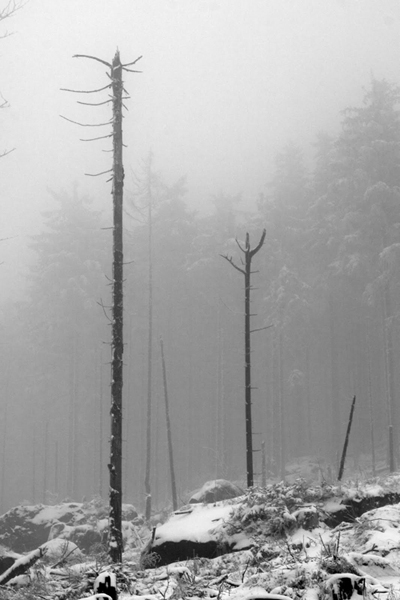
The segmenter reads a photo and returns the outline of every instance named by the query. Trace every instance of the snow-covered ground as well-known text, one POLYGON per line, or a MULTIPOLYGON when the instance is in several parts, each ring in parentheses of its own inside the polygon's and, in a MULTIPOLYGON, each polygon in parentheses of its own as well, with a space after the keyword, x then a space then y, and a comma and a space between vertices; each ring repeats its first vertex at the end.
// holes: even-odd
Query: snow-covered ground
MULTIPOLYGON (((105 552, 98 549, 85 555, 78 549, 66 556, 68 540, 55 540, 42 546, 47 551, 30 569, 29 575, 10 582, 2 588, 0 579, 0 599, 48 598, 59 600, 87 598, 93 595, 93 584, 97 574, 108 569, 115 573, 120 600, 163 600, 185 598, 199 598, 223 600, 240 600, 281 596, 309 600, 335 597, 343 580, 346 585, 356 583, 353 599, 358 595, 381 600, 400 598, 400 504, 384 505, 331 527, 324 522, 343 509, 345 501, 360 502, 385 498, 389 491, 393 499, 400 490, 400 474, 382 480, 351 483, 340 486, 313 486, 301 480, 291 484, 282 483, 250 490, 240 497, 212 504, 188 505, 155 528, 150 552, 155 552, 163 543, 190 540, 202 543, 214 540, 219 541, 221 552, 226 542, 231 542, 230 552, 213 558, 192 558, 158 567, 156 560, 144 569, 143 552, 145 545, 152 537, 149 529, 147 541, 143 537, 143 527, 138 520, 131 520, 125 530, 127 542, 122 565, 109 565, 105 552)), ((65 516, 61 506, 51 510, 43 507, 31 518, 38 525, 45 515, 65 516)), ((99 527, 104 527, 104 514, 99 514, 99 527)), ((93 526, 93 510, 90 517, 93 526)))

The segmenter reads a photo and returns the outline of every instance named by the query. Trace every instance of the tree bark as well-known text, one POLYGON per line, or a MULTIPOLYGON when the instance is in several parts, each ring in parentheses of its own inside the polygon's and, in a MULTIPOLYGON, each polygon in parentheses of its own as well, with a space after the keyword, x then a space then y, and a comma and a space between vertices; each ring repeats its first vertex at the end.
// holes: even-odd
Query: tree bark
POLYGON ((151 178, 151 156, 150 158, 147 176, 148 190, 148 254, 149 258, 148 279, 148 352, 147 371, 148 375, 147 384, 147 416, 146 439, 146 458, 145 481, 145 517, 148 522, 151 516, 151 506, 152 502, 150 477, 151 473, 151 448, 152 402, 152 360, 153 338, 153 265, 152 254, 153 250, 152 245, 152 201, 151 178))
POLYGON ((112 63, 111 75, 113 102, 113 186, 112 191, 113 201, 113 300, 112 339, 112 359, 111 366, 112 370, 111 393, 111 432, 109 473, 110 473, 108 550, 112 562, 122 562, 123 543, 121 527, 122 523, 122 398, 123 376, 123 186, 124 174, 122 158, 122 95, 123 91, 122 68, 118 49, 112 63))

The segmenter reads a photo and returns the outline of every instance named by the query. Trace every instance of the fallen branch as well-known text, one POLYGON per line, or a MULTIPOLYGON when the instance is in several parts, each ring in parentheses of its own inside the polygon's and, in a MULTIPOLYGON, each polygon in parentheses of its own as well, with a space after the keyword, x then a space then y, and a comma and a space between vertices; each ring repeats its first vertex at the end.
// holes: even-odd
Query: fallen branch
POLYGON ((34 564, 41 558, 43 557, 46 552, 46 548, 42 548, 40 547, 29 554, 20 558, 16 560, 12 566, 3 573, 0 577, 0 585, 4 585, 12 579, 17 576, 23 574, 34 564))
POLYGON ((68 544, 66 544, 65 550, 60 560, 54 564, 51 568, 54 569, 56 568, 66 561, 66 560, 72 553, 78 549, 78 548, 76 545, 73 549, 68 552, 67 553, 68 548, 68 544))

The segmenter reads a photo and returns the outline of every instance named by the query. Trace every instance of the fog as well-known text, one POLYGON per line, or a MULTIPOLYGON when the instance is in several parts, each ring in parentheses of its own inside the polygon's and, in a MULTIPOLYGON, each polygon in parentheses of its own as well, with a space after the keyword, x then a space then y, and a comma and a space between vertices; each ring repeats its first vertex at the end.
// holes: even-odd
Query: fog
POLYGON ((372 73, 376 78, 398 79, 400 8, 396 0, 377 3, 373 0, 285 1, 254 0, 250 3, 236 0, 192 2, 121 0, 117 3, 104 0, 32 0, 2 27, 13 35, 1 42, 1 92, 11 105, 1 116, 3 146, 17 149, 2 163, 2 237, 18 235, 18 241, 7 245, 7 264, 2 271, 15 274, 20 268, 20 248, 34 228, 40 227, 40 211, 47 205, 47 188, 58 190, 77 183, 80 189, 109 203, 109 187, 101 180, 84 177, 83 172, 99 172, 110 165, 100 142, 88 145, 78 141, 86 131, 62 120, 60 114, 82 122, 94 122, 102 111, 76 105, 76 97, 59 89, 100 87, 105 81, 105 69, 93 61, 71 58, 75 54, 92 54, 110 62, 118 45, 124 63, 143 55, 138 66, 144 73, 126 76, 126 86, 131 95, 125 122, 126 171, 134 170, 151 148, 157 164, 170 181, 186 175, 192 204, 200 208, 207 207, 211 194, 241 192, 245 203, 251 204, 270 178, 275 154, 288 140, 300 142, 310 157, 316 131, 336 129, 339 109, 359 102, 372 73))
MULTIPOLYGON (((28 273, 36 258, 30 249, 32 237, 44 230, 43 211, 55 208, 53 192, 91 196, 93 208, 103 211, 105 225, 111 213, 111 185, 106 176, 93 178, 84 174, 105 171, 111 167, 111 155, 102 151, 110 148, 106 140, 87 143, 79 139, 92 136, 93 129, 81 128, 60 116, 86 124, 109 121, 110 105, 98 108, 78 105, 76 95, 61 89, 98 89, 108 83, 105 66, 94 61, 72 56, 83 53, 111 62, 117 47, 125 64, 141 57, 136 66, 142 73, 125 73, 125 86, 129 93, 124 120, 125 184, 128 196, 133 190, 144 160, 152 151, 155 167, 168 185, 185 176, 187 191, 184 201, 201 216, 213 211, 215 197, 240 195, 239 214, 255 209, 259 195, 266 192, 274 173, 276 155, 290 142, 302 147, 306 168, 313 170, 316 136, 322 130, 334 136, 339 132, 343 108, 362 105, 364 94, 373 79, 400 82, 400 4, 395 0, 216 0, 117 0, 29 0, 13 17, 0 23, 1 32, 11 34, 0 40, 0 91, 10 106, 0 111, 1 151, 15 149, 0 160, 1 244, 1 279, 0 300, 3 306, 24 299, 28 289, 28 273)), ((241 282, 229 274, 230 289, 240 304, 241 282)), ((7 504, 18 500, 15 489, 7 504)), ((186 486, 198 484, 187 477, 186 486)), ((195 384, 186 382, 185 393, 195 384)), ((211 290, 200 290, 206 297, 211 290)))

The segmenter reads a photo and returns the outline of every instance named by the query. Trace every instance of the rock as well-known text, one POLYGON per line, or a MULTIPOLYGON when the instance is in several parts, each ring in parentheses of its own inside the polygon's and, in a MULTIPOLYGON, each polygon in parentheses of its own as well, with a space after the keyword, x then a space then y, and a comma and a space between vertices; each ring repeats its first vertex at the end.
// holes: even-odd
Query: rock
POLYGON ((224 546, 214 540, 210 540, 206 542, 198 542, 191 540, 180 540, 178 541, 168 541, 161 544, 154 548, 150 547, 144 550, 141 557, 141 567, 145 569, 158 567, 176 562, 189 560, 197 557, 208 558, 216 558, 233 550, 228 545, 224 546))
POLYGON ((207 482, 197 491, 192 495, 189 501, 189 504, 198 503, 212 503, 240 496, 244 494, 244 491, 237 485, 223 479, 216 479, 207 482))
POLYGON ((52 563, 59 561, 65 557, 67 561, 72 560, 82 559, 82 554, 76 544, 70 541, 59 538, 55 538, 57 539, 52 539, 42 545, 42 548, 46 550, 45 558, 52 563))
MULTIPOLYGON (((91 545, 100 542, 102 537, 97 528, 97 516, 100 509, 90 503, 83 504, 70 502, 57 505, 47 506, 41 504, 28 506, 20 506, 12 509, 0 517, 0 543, 19 553, 29 552, 41 546, 47 541, 58 537, 73 541, 82 551, 88 551, 91 545)), ((133 507, 128 505, 130 514, 133 514, 133 507)))
POLYGON ((77 545, 78 548, 84 552, 88 553, 90 551, 91 547, 102 542, 103 537, 99 530, 88 524, 72 525, 66 525, 65 523, 57 522, 52 525, 49 535, 49 540, 60 539, 70 541, 77 545))
POLYGON ((363 514, 373 509, 388 505, 392 505, 400 502, 400 493, 396 492, 389 492, 376 495, 371 495, 360 498, 347 498, 337 503, 330 501, 325 505, 324 510, 327 516, 322 520, 327 526, 333 528, 343 522, 347 522, 351 523, 363 514))
POLYGON ((229 519, 233 508, 232 504, 220 502, 213 504, 195 504, 184 510, 177 511, 163 524, 154 530, 153 538, 142 552, 141 559, 142 566, 148 568, 161 566, 182 560, 192 559, 196 557, 213 558, 237 550, 251 547, 253 543, 243 532, 232 533, 225 526, 229 519))
POLYGON ((38 514, 44 508, 42 504, 33 506, 21 506, 11 509, 6 513, 0 517, 0 542, 6 546, 19 553, 29 552, 37 548, 47 541, 51 525, 51 523, 36 522, 35 519, 38 514))
POLYGON ((80 525, 73 528, 69 539, 75 543, 81 551, 88 553, 94 545, 101 544, 102 540, 102 537, 99 531, 98 531, 89 525, 80 525))
POLYGON ((122 504, 122 520, 125 521, 132 521, 138 517, 138 513, 134 505, 130 504, 122 504))
POLYGON ((0 575, 10 568, 19 557, 20 556, 14 553, 6 553, 0 556, 0 575))
POLYGON ((319 526, 319 515, 317 510, 315 506, 309 506, 307 507, 302 507, 292 513, 292 515, 296 520, 297 526, 306 530, 310 531, 315 528, 319 526))
POLYGON ((361 577, 350 573, 342 573, 331 576, 325 583, 325 589, 331 594, 332 600, 349 600, 357 595, 363 598, 365 589, 365 577, 361 577))

